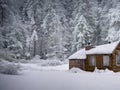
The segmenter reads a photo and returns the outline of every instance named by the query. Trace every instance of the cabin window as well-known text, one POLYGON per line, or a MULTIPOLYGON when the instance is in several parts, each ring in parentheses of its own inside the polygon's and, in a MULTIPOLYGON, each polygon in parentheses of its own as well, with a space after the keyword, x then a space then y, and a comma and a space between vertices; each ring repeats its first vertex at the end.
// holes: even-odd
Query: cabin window
POLYGON ((116 57, 117 61, 117 64, 120 65, 120 51, 118 51, 117 54, 117 59, 116 57))
POLYGON ((95 57, 94 56, 90 56, 90 60, 89 65, 91 66, 95 66, 95 57))
POLYGON ((103 56, 103 66, 109 66, 109 56, 103 56))

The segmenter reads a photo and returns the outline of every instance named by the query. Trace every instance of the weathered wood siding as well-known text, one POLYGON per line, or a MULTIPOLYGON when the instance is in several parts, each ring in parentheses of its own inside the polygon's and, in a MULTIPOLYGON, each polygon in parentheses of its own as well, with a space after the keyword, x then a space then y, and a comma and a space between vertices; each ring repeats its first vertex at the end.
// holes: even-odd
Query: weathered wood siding
POLYGON ((117 57, 116 59, 117 51, 120 51, 120 42, 117 47, 115 49, 112 54, 113 59, 112 62, 113 66, 112 64, 112 69, 115 73, 116 72, 120 71, 120 65, 117 65, 117 59, 116 61, 117 57))
POLYGON ((96 66, 98 69, 107 69, 105 68, 111 69, 112 67, 112 61, 111 63, 112 56, 111 58, 112 55, 107 54, 109 55, 105 54, 101 55, 102 54, 98 55, 100 54, 96 54, 94 55, 87 55, 87 58, 85 62, 85 70, 88 71, 94 71, 94 70, 96 66), (103 63, 103 56, 109 56, 109 66, 104 66, 103 63), (95 58, 95 66, 90 66, 90 56, 94 56, 95 58))
POLYGON ((74 67, 80 68, 84 70, 84 61, 86 60, 69 60, 69 69, 73 68, 74 67))

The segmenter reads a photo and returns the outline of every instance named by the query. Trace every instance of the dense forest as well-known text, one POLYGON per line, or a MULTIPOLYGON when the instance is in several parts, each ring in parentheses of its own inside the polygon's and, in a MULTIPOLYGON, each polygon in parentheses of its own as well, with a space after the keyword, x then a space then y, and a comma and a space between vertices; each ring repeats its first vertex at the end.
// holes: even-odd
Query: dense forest
POLYGON ((120 0, 0 0, 0 58, 3 58, 8 59, 12 57, 12 58, 21 59, 29 59, 35 56, 35 55, 39 55, 41 59, 56 59, 63 60, 76 51, 83 47, 89 42, 94 45, 97 45, 115 41, 120 40, 120 0))

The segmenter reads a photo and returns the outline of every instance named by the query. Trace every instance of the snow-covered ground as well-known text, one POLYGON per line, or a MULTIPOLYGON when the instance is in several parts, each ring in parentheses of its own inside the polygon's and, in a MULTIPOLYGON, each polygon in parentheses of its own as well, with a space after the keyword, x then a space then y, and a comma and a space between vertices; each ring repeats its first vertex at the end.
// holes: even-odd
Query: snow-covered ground
POLYGON ((20 63, 22 70, 19 75, 12 75, 0 74, 0 90, 120 90, 120 73, 115 73, 111 71, 107 70, 103 71, 96 70, 95 72, 87 72, 77 69, 73 69, 69 71, 68 68, 68 64, 66 64, 55 66, 40 66, 39 64, 33 63, 25 63, 27 64, 20 63))

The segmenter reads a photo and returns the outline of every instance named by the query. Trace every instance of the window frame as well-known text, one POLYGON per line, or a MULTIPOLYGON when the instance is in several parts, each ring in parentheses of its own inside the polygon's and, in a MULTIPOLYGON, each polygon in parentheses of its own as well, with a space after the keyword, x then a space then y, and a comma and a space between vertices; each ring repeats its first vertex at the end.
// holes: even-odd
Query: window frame
POLYGON ((96 66, 96 60, 95 56, 90 56, 89 59, 89 66, 96 66))
POLYGON ((103 66, 109 66, 110 64, 110 57, 108 55, 104 55, 103 58, 103 66), (106 59, 108 59, 107 63, 109 64, 107 65, 104 64, 106 63, 105 60, 106 58, 104 57, 109 57, 106 59))
POLYGON ((116 59, 116 65, 119 66, 120 66, 120 50, 117 50, 116 59), (119 54, 119 64, 118 61, 118 52, 119 54))

